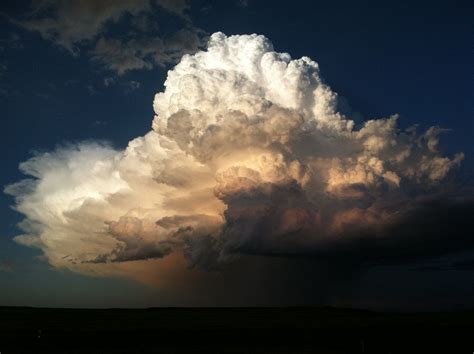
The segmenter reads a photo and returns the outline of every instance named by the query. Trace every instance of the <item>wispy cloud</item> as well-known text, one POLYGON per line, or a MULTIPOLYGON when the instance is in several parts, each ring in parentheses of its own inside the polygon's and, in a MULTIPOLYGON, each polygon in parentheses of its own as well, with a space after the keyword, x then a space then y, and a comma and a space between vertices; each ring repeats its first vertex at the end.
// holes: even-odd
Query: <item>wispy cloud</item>
POLYGON ((25 20, 20 20, 16 22, 25 28, 40 33, 43 38, 52 42, 68 50, 73 54, 78 54, 81 44, 86 41, 92 41, 102 32, 108 23, 118 21, 120 17, 127 13, 135 15, 150 9, 150 2, 147 0, 127 0, 123 1, 103 0, 96 1, 94 0, 75 0, 71 1, 65 0, 41 0, 32 2, 31 10, 27 15, 25 20))
POLYGON ((190 18, 186 12, 189 8, 188 0, 173 1, 163 0, 156 2, 148 0, 128 0, 124 1, 102 0, 40 0, 32 2, 30 11, 21 19, 11 19, 12 22, 28 30, 39 33, 43 38, 66 50, 72 55, 77 56, 81 54, 90 56, 93 61, 101 64, 103 68, 121 74, 131 70, 150 69, 157 65, 162 66, 177 61, 182 55, 197 51, 202 45, 205 32, 193 26, 190 18), (167 31, 163 34, 158 31, 156 13, 165 12, 175 15, 181 27, 173 31, 167 31), (115 36, 114 31, 109 29, 115 25, 121 25, 126 27, 127 36, 115 36))

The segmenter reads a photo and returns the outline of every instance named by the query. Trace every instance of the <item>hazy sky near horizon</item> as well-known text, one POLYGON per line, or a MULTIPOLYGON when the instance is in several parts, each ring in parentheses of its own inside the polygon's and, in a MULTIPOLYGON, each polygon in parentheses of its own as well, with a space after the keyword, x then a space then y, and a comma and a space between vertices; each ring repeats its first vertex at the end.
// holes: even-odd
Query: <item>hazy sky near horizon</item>
POLYGON ((0 6, 0 103, 3 128, 0 143, 2 155, 0 211, 0 305, 99 307, 290 305, 324 305, 406 309, 472 308, 474 296, 474 240, 472 236, 473 188, 473 6, 468 1, 410 2, 292 1, 229 0, 83 1, 42 0, 38 1, 4 1, 0 6))

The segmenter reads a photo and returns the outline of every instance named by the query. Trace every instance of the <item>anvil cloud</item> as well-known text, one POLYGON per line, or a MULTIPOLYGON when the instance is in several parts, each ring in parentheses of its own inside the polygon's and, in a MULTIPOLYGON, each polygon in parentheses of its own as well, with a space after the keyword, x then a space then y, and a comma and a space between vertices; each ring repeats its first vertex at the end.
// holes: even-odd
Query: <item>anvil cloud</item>
POLYGON ((371 120, 358 124, 339 110, 338 97, 320 78, 318 63, 307 57, 292 59, 289 54, 275 52, 269 39, 258 35, 227 36, 216 32, 210 38, 207 50, 185 56, 168 74, 164 91, 155 96, 153 106, 156 114, 150 132, 131 141, 125 150, 119 151, 106 144, 89 142, 61 147, 51 152, 38 154, 20 165, 21 172, 31 177, 6 187, 6 192, 15 197, 15 209, 26 216, 19 226, 23 233, 15 238, 18 243, 40 248, 51 265, 87 274, 136 276, 137 263, 143 269, 160 265, 146 260, 165 258, 182 253, 190 266, 207 269, 221 269, 243 254, 318 257, 349 253, 370 255, 374 259, 387 256, 398 257, 400 242, 416 254, 429 251, 427 256, 460 249, 473 241, 451 237, 448 247, 441 247, 445 240, 437 234, 437 219, 449 224, 450 214, 463 221, 463 206, 471 202, 445 192, 441 182, 463 159, 462 153, 447 158, 437 150, 441 128, 433 127, 418 135, 414 128, 399 130, 396 116, 371 120), (430 218, 429 226, 419 223, 430 218), (127 272, 135 263, 134 274, 127 272), (435 207, 442 198, 448 201, 435 207))

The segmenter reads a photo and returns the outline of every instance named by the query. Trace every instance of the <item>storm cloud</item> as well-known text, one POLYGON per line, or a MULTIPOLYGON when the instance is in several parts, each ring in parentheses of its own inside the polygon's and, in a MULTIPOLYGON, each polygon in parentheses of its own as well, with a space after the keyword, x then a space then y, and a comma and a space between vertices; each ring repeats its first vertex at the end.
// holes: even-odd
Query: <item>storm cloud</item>
POLYGON ((184 255, 189 267, 208 270, 220 270, 238 264, 241 257, 256 256, 325 260, 357 267, 367 264, 434 257, 474 247, 474 239, 462 230, 472 229, 473 200, 455 186, 449 177, 462 161, 465 155, 444 156, 439 149, 439 135, 445 131, 435 126, 419 134, 414 127, 404 130, 399 129, 397 115, 358 123, 341 112, 337 94, 321 79, 318 63, 307 57, 293 60, 289 54, 276 52, 268 39, 258 35, 225 36, 222 32, 211 36, 206 50, 185 56, 168 74, 164 91, 156 94, 153 104, 155 115, 150 133, 132 140, 124 150, 118 150, 106 144, 89 142, 59 147, 54 151, 37 154, 19 166, 28 178, 6 187, 5 192, 15 197, 14 209, 26 216, 19 226, 23 233, 14 239, 20 244, 40 248, 52 266, 91 275, 140 277, 139 273, 160 265, 156 260, 184 255))

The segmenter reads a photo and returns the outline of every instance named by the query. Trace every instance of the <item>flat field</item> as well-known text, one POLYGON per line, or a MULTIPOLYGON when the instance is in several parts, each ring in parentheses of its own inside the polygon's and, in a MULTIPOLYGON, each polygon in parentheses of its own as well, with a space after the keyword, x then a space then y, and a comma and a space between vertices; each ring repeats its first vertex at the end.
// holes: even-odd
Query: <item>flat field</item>
POLYGON ((424 353, 444 353, 449 354, 474 352, 474 311, 443 313, 383 313, 359 310, 324 307, 252 308, 162 308, 140 309, 68 309, 9 307, 0 307, 0 354, 19 353, 277 353, 424 353))

